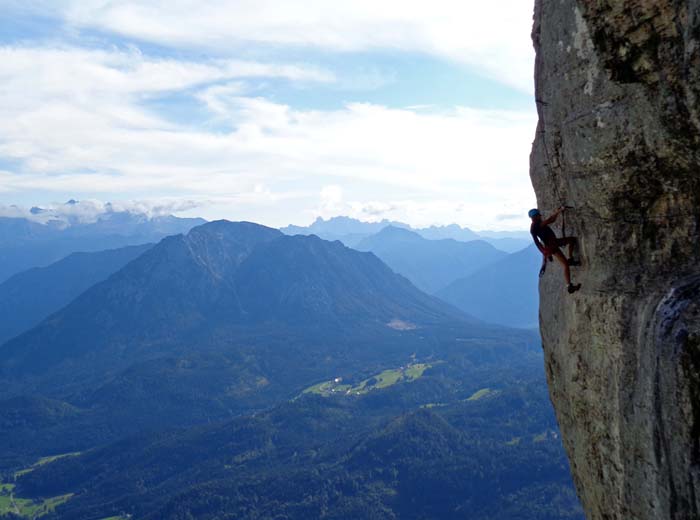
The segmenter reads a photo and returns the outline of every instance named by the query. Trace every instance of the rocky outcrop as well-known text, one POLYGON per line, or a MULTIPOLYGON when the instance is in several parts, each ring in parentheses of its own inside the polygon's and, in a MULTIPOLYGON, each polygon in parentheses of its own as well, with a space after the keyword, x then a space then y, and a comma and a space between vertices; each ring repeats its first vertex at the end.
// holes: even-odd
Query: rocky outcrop
POLYGON ((583 266, 573 269, 573 278, 584 286, 576 295, 567 294, 558 268, 549 269, 540 286, 540 317, 548 381, 579 494, 590 519, 700 519, 700 0, 536 0, 533 37, 537 53, 535 76, 539 123, 531 157, 531 176, 540 208, 547 212, 564 203, 575 207, 566 214, 566 229, 579 237, 583 266))

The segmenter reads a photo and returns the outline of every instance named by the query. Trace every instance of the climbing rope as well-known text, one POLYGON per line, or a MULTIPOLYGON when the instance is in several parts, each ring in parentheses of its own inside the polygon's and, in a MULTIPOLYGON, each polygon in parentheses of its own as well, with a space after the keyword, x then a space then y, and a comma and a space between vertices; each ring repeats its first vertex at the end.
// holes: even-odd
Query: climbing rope
MULTIPOLYGON (((546 108, 549 103, 539 98, 535 99, 536 104, 542 107, 542 128, 540 131, 542 135, 542 141, 546 157, 545 166, 549 173, 552 185, 555 191, 560 207, 565 206, 566 200, 562 195, 559 189, 558 183, 554 181, 553 169, 554 165, 547 142, 547 136, 546 129, 547 125, 546 108)), ((537 33, 538 42, 541 35, 543 24, 543 6, 540 5, 538 14, 537 33)), ((559 167, 559 178, 563 178, 562 174, 561 163, 557 160, 556 168, 559 167)), ((565 226, 564 216, 562 214, 562 236, 564 236, 565 226)), ((536 62, 536 67, 538 66, 539 62, 536 62)), ((536 70, 535 75, 540 71, 536 70)))
MULTIPOLYGON (((561 215, 562 218, 561 233, 562 238, 566 236, 566 211, 574 208, 566 204, 566 199, 561 192, 557 181, 564 178, 561 163, 557 157, 556 165, 554 164, 547 141, 547 113, 546 109, 548 102, 536 97, 535 101, 537 105, 541 106, 542 114, 542 127, 540 131, 542 136, 542 141, 545 154, 545 159, 544 166, 549 171, 550 183, 554 189, 556 197, 559 203, 559 207, 565 208, 561 215), (556 167, 559 171, 559 176, 555 179, 553 169, 556 167)), ((538 21, 538 31, 542 31, 542 24, 543 10, 540 5, 538 21)))
MULTIPOLYGON (((542 141, 545 153, 545 160, 544 165, 549 172, 549 176, 552 181, 551 184, 555 190, 556 196, 560 203, 559 207, 563 207, 567 211, 574 208, 565 204, 566 200, 561 194, 558 185, 554 178, 553 171, 553 161, 547 143, 545 126, 547 125, 545 107, 549 105, 544 101, 540 99, 536 99, 536 103, 542 106, 543 117, 542 124, 543 128, 539 131, 542 135, 542 141)), ((566 237, 566 211, 563 211, 562 216, 561 236, 566 237)), ((561 162, 557 160, 556 166, 559 170, 559 178, 562 178, 561 162)))

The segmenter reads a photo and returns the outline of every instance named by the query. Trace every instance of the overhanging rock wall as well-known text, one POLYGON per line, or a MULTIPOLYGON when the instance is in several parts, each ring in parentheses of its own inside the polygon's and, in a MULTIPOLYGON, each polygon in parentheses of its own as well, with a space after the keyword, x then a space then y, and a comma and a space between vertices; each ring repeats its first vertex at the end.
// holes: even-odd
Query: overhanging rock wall
POLYGON ((539 123, 531 157, 531 177, 541 209, 546 213, 564 203, 576 208, 567 213, 567 228, 579 237, 583 266, 572 270, 574 281, 584 285, 574 296, 566 293, 559 266, 550 267, 540 285, 540 319, 549 385, 580 496, 590 519, 700 519, 700 0, 536 0, 533 38, 537 53, 535 76, 539 123))

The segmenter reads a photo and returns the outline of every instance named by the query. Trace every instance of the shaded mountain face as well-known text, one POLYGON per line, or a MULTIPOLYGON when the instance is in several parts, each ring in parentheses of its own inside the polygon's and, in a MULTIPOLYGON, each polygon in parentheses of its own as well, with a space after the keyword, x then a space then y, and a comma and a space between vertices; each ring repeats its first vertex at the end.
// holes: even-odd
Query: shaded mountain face
POLYGON ((355 247, 360 250, 372 252, 398 273, 405 276, 421 289, 430 293, 436 292, 458 279, 466 276, 489 264, 504 258, 507 254, 482 241, 459 242, 451 239, 427 240, 414 231, 388 226, 378 233, 365 239, 355 247))
POLYGON ((185 219, 172 216, 163 216, 150 218, 146 215, 126 212, 115 212, 102 214, 94 223, 73 223, 69 225, 62 221, 49 221, 43 225, 23 218, 0 217, 0 283, 15 274, 34 267, 47 266, 74 252, 93 252, 127 246, 156 242, 166 236, 189 231, 193 226, 204 224, 204 219, 185 219))
MULTIPOLYGON (((533 328, 538 326, 539 295, 538 290, 538 273, 542 260, 542 255, 533 245, 479 270, 469 276, 456 280, 435 295, 466 312, 486 322, 513 327, 533 328)), ((557 264, 548 263, 548 276, 561 277, 561 267, 557 264)))
POLYGON ((13 276, 0 285, 0 344, 36 325, 51 314, 57 311, 93 285, 103 280, 152 247, 153 243, 92 253, 74 253, 55 263, 43 268, 33 268, 13 276))
POLYGON ((216 222, 192 230, 187 236, 179 235, 168 237, 123 269, 86 292, 64 309, 37 327, 0 348, 3 358, 2 366, 20 373, 27 371, 39 373, 64 361, 89 354, 94 357, 111 348, 122 349, 137 343, 175 337, 210 321, 240 318, 242 312, 234 285, 233 274, 257 244, 282 236, 279 231, 246 223, 234 224, 216 222))
POLYGON ((373 254, 357 252, 337 242, 326 242, 314 236, 281 237, 256 250, 237 274, 237 286, 247 304, 247 312, 252 320, 277 319, 284 321, 302 320, 307 323, 319 322, 351 325, 356 322, 375 323, 381 326, 395 320, 422 324, 449 319, 465 319, 453 310, 417 290, 409 281, 395 274, 373 254))

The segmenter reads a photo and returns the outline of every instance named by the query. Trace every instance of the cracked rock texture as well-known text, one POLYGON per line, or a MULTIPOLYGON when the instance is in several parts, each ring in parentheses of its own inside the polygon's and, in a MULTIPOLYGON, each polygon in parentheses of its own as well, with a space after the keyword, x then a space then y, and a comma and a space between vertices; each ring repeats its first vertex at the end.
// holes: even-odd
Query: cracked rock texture
POLYGON ((574 296, 566 293, 559 265, 550 267, 540 284, 540 317, 548 381, 577 487, 589 519, 687 519, 700 517, 700 0, 536 0, 533 37, 537 53, 535 76, 539 123, 531 157, 531 177, 541 209, 546 213, 563 203, 574 206, 566 215, 566 231, 579 237, 583 266, 572 269, 574 281, 584 285, 574 296))

